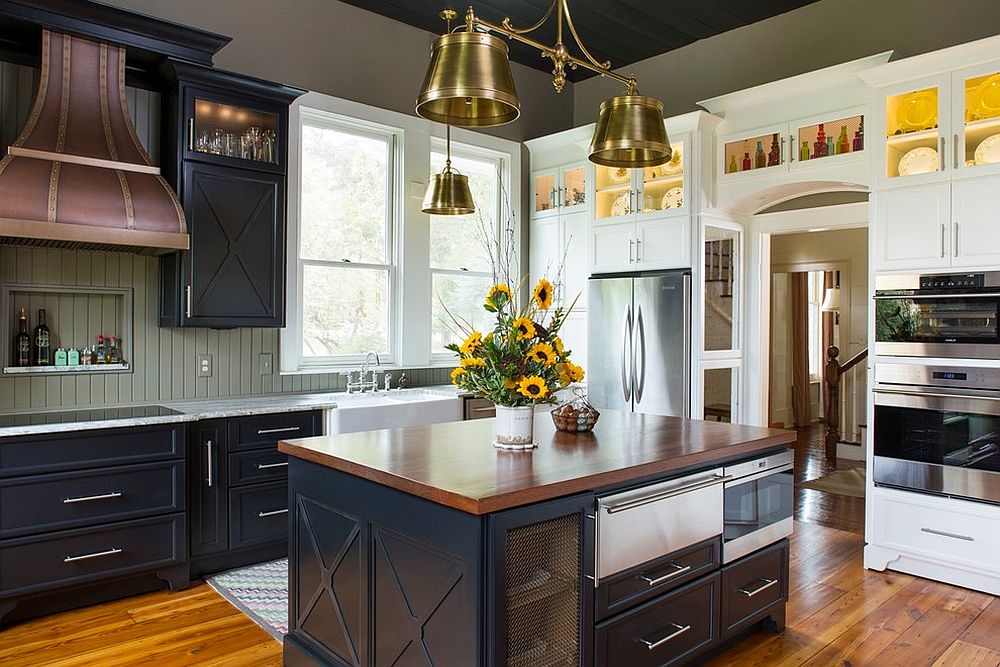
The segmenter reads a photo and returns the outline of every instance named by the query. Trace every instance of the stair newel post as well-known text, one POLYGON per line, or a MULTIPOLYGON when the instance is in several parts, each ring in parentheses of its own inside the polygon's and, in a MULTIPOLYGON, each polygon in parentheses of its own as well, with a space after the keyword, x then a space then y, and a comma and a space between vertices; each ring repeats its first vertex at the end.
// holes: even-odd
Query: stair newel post
POLYGON ((827 359, 824 372, 824 379, 826 387, 825 416, 827 427, 825 442, 825 451, 827 459, 836 460, 837 445, 841 438, 839 421, 840 417, 840 392, 839 388, 843 370, 838 361, 839 348, 835 346, 830 346, 827 351, 827 359))

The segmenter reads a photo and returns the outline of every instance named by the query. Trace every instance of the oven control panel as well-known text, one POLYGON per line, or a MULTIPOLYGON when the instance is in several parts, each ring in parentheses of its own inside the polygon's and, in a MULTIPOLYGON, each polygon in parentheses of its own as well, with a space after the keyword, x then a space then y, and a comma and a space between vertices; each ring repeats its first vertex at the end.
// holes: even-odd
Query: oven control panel
POLYGON ((920 290, 926 290, 951 289, 982 289, 985 285, 985 274, 980 273, 976 274, 944 275, 926 275, 920 276, 920 290))
POLYGON ((931 366, 912 364, 881 363, 876 365, 874 374, 876 384, 953 387, 972 389, 984 391, 1000 391, 1000 368, 978 367, 963 367, 931 366))

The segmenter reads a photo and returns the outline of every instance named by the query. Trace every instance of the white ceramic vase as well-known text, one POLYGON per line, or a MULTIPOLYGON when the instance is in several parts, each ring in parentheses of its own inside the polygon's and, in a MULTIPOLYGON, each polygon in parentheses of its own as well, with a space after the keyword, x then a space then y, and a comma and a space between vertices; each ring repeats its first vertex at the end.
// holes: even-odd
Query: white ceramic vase
POLYGON ((534 406, 509 407, 496 405, 495 430, 495 437, 494 446, 500 449, 511 450, 528 450, 536 447, 533 437, 533 428, 534 406))

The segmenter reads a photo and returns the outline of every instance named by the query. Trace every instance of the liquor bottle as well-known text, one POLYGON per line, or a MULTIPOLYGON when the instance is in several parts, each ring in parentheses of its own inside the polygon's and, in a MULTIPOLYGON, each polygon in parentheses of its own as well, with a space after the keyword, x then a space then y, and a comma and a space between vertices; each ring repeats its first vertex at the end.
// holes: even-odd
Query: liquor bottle
POLYGON ((752 162, 748 152, 745 152, 742 161, 742 171, 748 171, 752 169, 752 162))
POLYGON ((852 151, 856 152, 864 150, 864 141, 863 118, 862 118, 859 124, 859 128, 855 132, 852 144, 852 151))
POLYGON ((781 160, 781 150, 778 139, 778 134, 774 133, 772 136, 772 140, 767 159, 767 166, 776 166, 780 164, 781 160))
POLYGON ((85 346, 80 354, 80 365, 89 365, 93 364, 93 354, 91 349, 89 346, 85 346))
POLYGON ((842 125, 836 144, 836 150, 837 154, 841 154, 850 152, 850 141, 848 137, 846 125, 842 125))
POLYGON ((757 144, 755 156, 754 168, 763 168, 767 166, 767 160, 766 156, 762 147, 762 142, 758 140, 757 144))
POLYGON ((28 329, 28 323, 25 309, 21 307, 18 322, 18 332, 15 339, 13 362, 13 366, 24 367, 31 365, 31 338, 28 329))
POLYGON ((111 335, 109 341, 109 346, 107 354, 109 364, 118 364, 122 363, 122 358, 120 349, 118 345, 118 340, 115 335, 111 335))
POLYGON ((807 141, 803 141, 800 150, 800 160, 805 161, 810 159, 810 155, 808 143, 807 141))
POLYGON ((826 136, 823 123, 818 124, 817 138, 813 147, 813 157, 816 158, 828 156, 826 136))
POLYGON ((45 309, 39 309, 38 319, 38 323, 33 332, 32 339, 32 354, 34 365, 39 366, 48 366, 53 364, 50 334, 49 330, 45 323, 45 309))
POLYGON ((93 350, 93 363, 102 365, 107 363, 107 350, 103 334, 99 334, 97 338, 97 344, 93 350))
POLYGON ((736 160, 735 154, 732 154, 727 173, 734 173, 738 171, 738 166, 736 160))

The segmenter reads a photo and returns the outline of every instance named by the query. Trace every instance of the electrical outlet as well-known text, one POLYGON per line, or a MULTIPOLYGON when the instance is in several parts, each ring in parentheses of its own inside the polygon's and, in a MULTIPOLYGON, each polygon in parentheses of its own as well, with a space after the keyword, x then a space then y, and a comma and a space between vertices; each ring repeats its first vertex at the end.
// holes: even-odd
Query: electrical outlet
POLYGON ((259 374, 263 376, 272 375, 273 371, 273 358, 271 353, 261 353, 259 356, 259 374))
POLYGON ((197 377, 202 378, 211 377, 213 373, 212 370, 212 355, 208 354, 199 354, 197 360, 198 364, 197 369, 197 377))

